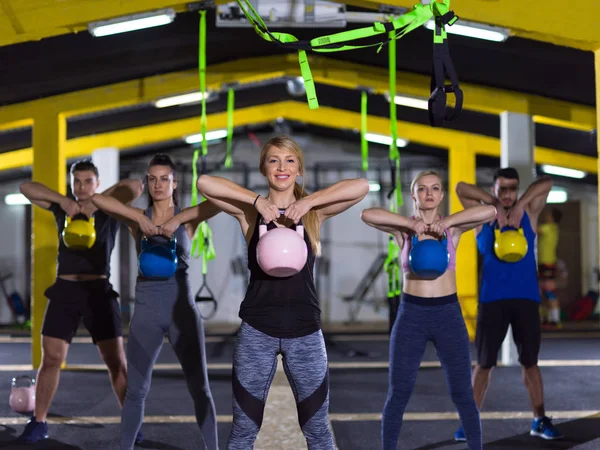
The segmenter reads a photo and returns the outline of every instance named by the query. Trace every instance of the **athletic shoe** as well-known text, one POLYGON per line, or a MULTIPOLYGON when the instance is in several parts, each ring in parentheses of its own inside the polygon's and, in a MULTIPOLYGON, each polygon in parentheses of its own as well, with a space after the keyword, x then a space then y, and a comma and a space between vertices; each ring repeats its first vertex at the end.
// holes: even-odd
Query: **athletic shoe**
POLYGON ((458 442, 464 442, 466 441, 466 437, 462 427, 461 427, 455 432, 454 436, 454 440, 458 442))
POLYGON ((561 439, 563 436, 555 426, 551 423, 551 418, 545 416, 538 419, 534 419, 531 428, 530 435, 540 437, 544 439, 550 440, 561 439))
POLYGON ((19 441, 27 443, 34 443, 40 441, 49 437, 48 432, 48 427, 46 422, 37 422, 35 416, 32 416, 28 421, 26 426, 22 434, 18 439, 19 441))

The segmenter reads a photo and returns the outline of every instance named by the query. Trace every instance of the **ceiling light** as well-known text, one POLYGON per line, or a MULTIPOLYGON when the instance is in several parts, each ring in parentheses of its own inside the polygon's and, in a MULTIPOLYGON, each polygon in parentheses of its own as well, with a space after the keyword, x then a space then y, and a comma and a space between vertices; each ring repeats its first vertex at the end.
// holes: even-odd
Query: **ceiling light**
POLYGON ((552 189, 549 194, 547 198, 547 203, 564 203, 568 200, 568 195, 566 191, 561 189, 552 189))
MULTIPOLYGON (((222 139, 228 136, 228 132, 225 128, 221 130, 216 130, 210 131, 206 133, 206 138, 207 142, 213 140, 222 139)), ((190 135, 185 138, 185 142, 188 144, 194 144, 202 142, 202 133, 190 135)))
MULTIPOLYGON (((461 20, 453 25, 444 27, 448 34, 454 34, 469 37, 497 42, 504 42, 510 35, 510 30, 505 28, 497 27, 461 20)), ((434 20, 430 20, 425 25, 426 29, 433 30, 434 28, 434 20)))
POLYGON ((185 104, 196 103, 201 102, 204 96, 209 97, 209 93, 193 92, 169 97, 160 99, 154 102, 154 106, 158 108, 162 108, 185 104))
POLYGON ((579 179, 585 178, 586 173, 582 171, 573 169, 550 165, 542 165, 541 168, 542 171, 548 174, 579 179))
POLYGON ((100 37, 138 30, 165 25, 172 23, 175 17, 174 9, 167 9, 133 15, 102 21, 92 22, 88 24, 88 30, 94 37, 100 37))
MULTIPOLYGON (((396 95, 394 98, 394 102, 396 105, 428 110, 428 99, 418 98, 420 97, 414 97, 403 95, 396 95)), ((386 95, 388 102, 390 101, 390 96, 388 92, 386 95)))
MULTIPOLYGON (((365 139, 370 142, 385 145, 392 145, 392 138, 389 136, 379 134, 371 133, 365 133, 365 139)), ((396 142, 397 147, 405 147, 408 145, 408 141, 404 139, 398 138, 396 142)))
POLYGON ((6 195, 4 200, 6 205, 26 205, 31 204, 30 202, 23 194, 19 193, 14 193, 16 194, 10 194, 6 195))

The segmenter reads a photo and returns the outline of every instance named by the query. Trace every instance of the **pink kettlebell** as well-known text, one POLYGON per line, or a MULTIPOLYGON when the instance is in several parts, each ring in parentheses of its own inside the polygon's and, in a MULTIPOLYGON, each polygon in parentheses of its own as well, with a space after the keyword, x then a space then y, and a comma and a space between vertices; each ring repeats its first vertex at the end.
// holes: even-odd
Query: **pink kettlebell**
POLYGON ((26 375, 22 376, 14 377, 11 384, 11 391, 9 399, 9 405, 14 412, 26 414, 33 412, 35 408, 35 380, 26 375))
POLYGON ((288 277, 296 274, 301 271, 306 263, 308 254, 306 243, 304 239, 304 228, 301 222, 297 225, 295 230, 285 227, 280 227, 267 231, 267 227, 262 219, 259 228, 259 240, 256 251, 258 264, 265 273, 274 277, 288 277))

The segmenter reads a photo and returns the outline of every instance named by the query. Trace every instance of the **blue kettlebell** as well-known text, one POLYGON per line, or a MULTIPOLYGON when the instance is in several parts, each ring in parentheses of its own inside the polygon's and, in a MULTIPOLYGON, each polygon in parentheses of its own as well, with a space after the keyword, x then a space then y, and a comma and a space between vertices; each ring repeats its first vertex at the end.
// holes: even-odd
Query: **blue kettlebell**
POLYGON ((164 279, 173 277, 177 269, 178 263, 178 258, 176 252, 177 240, 174 234, 167 245, 159 243, 150 245, 146 237, 142 238, 140 254, 138 258, 138 267, 141 275, 147 278, 162 278, 164 279))
POLYGON ((437 278, 444 274, 447 269, 449 262, 449 254, 447 250, 447 235, 445 234, 441 240, 431 239, 427 239, 419 241, 417 235, 413 235, 411 239, 412 247, 409 256, 409 266, 412 272, 421 279, 432 280, 437 278))

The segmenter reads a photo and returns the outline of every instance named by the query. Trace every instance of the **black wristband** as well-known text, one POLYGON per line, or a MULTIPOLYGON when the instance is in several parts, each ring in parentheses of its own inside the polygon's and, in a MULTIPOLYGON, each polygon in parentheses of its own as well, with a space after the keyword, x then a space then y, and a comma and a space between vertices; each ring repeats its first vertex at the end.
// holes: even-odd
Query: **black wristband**
POLYGON ((257 196, 254 201, 253 203, 253 207, 256 207, 256 203, 257 201, 260 196, 261 195, 257 195, 257 196))

